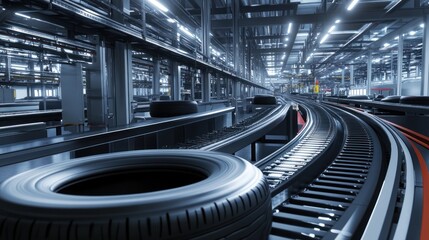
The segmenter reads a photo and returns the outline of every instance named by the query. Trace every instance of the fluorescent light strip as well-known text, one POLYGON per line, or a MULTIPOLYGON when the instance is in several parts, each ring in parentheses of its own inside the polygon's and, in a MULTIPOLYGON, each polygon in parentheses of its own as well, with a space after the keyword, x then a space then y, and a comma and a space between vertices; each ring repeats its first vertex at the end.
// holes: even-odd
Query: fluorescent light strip
POLYGON ((320 43, 321 44, 325 42, 329 35, 330 34, 325 34, 321 40, 320 43))
POLYGON ((350 11, 355 7, 359 0, 353 0, 347 8, 348 11, 350 11))
POLYGON ((292 23, 289 23, 287 33, 288 35, 291 31, 292 23))
POLYGON ((348 35, 351 34, 355 34, 359 33, 359 31, 353 30, 347 30, 343 31, 333 31, 329 33, 332 35, 339 35, 344 34, 348 35))
POLYGON ((397 0, 396 2, 392 2, 386 7, 391 7, 385 12, 388 13, 396 7, 402 0, 397 0))
POLYGON ((15 12, 15 15, 29 19, 31 19, 31 17, 17 12, 15 12))
POLYGON ((185 27, 181 25, 180 25, 179 29, 187 35, 193 38, 196 36, 192 33, 185 27))
POLYGON ((150 3, 156 7, 160 10, 164 12, 168 12, 169 11, 167 7, 166 7, 162 4, 156 0, 148 0, 149 4, 150 3))

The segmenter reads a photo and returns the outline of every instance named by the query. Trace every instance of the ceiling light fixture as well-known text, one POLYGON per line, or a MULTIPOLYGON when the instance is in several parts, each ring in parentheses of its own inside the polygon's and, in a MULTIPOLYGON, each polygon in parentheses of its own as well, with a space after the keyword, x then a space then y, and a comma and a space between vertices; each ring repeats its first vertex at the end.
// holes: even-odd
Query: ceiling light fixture
POLYGON ((333 27, 332 25, 328 31, 328 33, 330 33, 334 30, 336 26, 334 24, 333 27))
POLYGON ((156 7, 160 10, 164 12, 168 12, 169 11, 167 7, 166 7, 162 4, 156 0, 148 0, 148 2, 152 4, 152 5, 156 7))
POLYGON ((420 24, 420 27, 423 28, 424 28, 424 23, 420 24))
POLYGON ((353 0, 347 8, 348 11, 350 11, 355 7, 359 0, 353 0))
POLYGON ((287 33, 288 35, 291 31, 292 23, 289 23, 287 33))
POLYGON ((338 18, 335 22, 336 24, 341 22, 340 18, 339 20, 338 18))

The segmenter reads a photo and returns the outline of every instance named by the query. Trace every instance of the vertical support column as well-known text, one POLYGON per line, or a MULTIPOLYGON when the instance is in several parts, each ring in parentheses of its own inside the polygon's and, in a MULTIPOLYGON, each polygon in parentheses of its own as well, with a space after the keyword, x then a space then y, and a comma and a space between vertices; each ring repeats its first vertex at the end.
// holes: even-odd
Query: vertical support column
MULTIPOLYGON (((191 79, 191 95, 190 100, 195 100, 195 89, 196 77, 197 73, 195 72, 194 72, 191 79)), ((195 70, 193 69, 189 71, 193 72, 195 70)))
POLYGON ((70 64, 63 64, 61 67, 61 83, 62 107, 62 120, 64 126, 73 125, 66 129, 74 133, 79 132, 81 126, 83 126, 85 120, 84 111, 83 81, 82 72, 82 65, 80 64, 68 65, 70 64))
POLYGON ((244 78, 246 78, 246 67, 247 63, 246 56, 246 43, 245 45, 246 39, 245 28, 242 28, 241 27, 239 37, 240 35, 240 41, 239 46, 241 46, 240 56, 241 58, 241 65, 240 76, 244 78))
POLYGON ((248 80, 252 81, 252 71, 253 65, 252 67, 253 63, 252 58, 251 43, 249 40, 247 44, 248 46, 248 50, 247 52, 248 56, 247 61, 248 59, 248 80))
POLYGON ((238 1, 234 0, 233 2, 232 0, 232 8, 233 12, 232 16, 233 22, 233 56, 234 70, 239 76, 240 68, 240 33, 239 29, 240 9, 240 1, 238 1))
POLYGON ((423 45, 423 49, 422 56, 423 62, 422 67, 422 71, 421 84, 422 82, 421 89, 421 95, 424 96, 429 96, 429 65, 428 67, 429 61, 429 14, 426 14, 424 18, 424 24, 423 45))
POLYGON ((41 75, 40 75, 42 80, 41 81, 41 95, 43 99, 43 109, 45 110, 47 109, 46 104, 46 87, 45 83, 43 79, 44 79, 43 59, 43 54, 41 53, 40 52, 39 59, 39 71, 41 75))
POLYGON ((153 69, 154 67, 153 72, 153 92, 154 98, 159 99, 160 91, 160 63, 161 61, 158 56, 154 56, 153 59, 154 62, 153 69))
POLYGON ((352 61, 352 64, 350 66, 350 84, 351 86, 354 85, 354 65, 352 61))
MULTIPOLYGON (((5 64, 6 69, 5 78, 6 81, 11 81, 10 68, 11 65, 10 58, 11 57, 7 56, 5 58, 6 63, 5 61, 6 66, 5 64)), ((34 74, 35 70, 35 63, 34 61, 30 61, 29 64, 29 70, 31 74, 34 74)), ((27 96, 30 97, 33 95, 33 91, 32 90, 30 82, 29 84, 28 82, 26 88, 27 92, 27 96)), ((28 57, 31 58, 31 56, 28 57)), ((31 55, 30 53, 29 55, 31 55)))
POLYGON ((140 10, 141 14, 142 30, 142 35, 145 40, 147 34, 146 31, 146 1, 148 0, 141 0, 141 6, 140 10))
MULTIPOLYGON (((5 75, 5 80, 9 82, 10 80, 11 82, 11 58, 8 54, 5 58, 5 72, 6 70, 5 74, 6 76, 5 75)), ((34 69, 34 63, 33 65, 33 71, 34 69)))
POLYGON ((210 102, 211 92, 211 87, 210 80, 211 82, 210 74, 208 70, 209 69, 205 69, 203 70, 202 71, 202 77, 201 81, 202 89, 202 101, 205 102, 210 102))
POLYGON ((202 0, 201 16, 202 38, 201 36, 202 42, 202 47, 203 55, 207 58, 207 62, 210 62, 210 54, 211 54, 210 50, 211 40, 210 42, 211 21, 211 0, 202 0))
POLYGON ((121 126, 129 124, 133 118, 133 112, 131 102, 133 95, 132 74, 132 60, 131 45, 128 43, 119 42, 115 42, 114 49, 114 56, 112 65, 113 69, 113 78, 110 78, 111 82, 110 86, 111 85, 114 89, 112 99, 114 103, 111 107, 110 112, 113 113, 113 126, 121 126))
POLYGON ((111 0, 112 4, 116 7, 117 11, 115 10, 112 11, 112 18, 116 21, 117 21, 121 23, 125 23, 125 19, 123 14, 125 14, 129 15, 130 11, 130 0, 111 0))
POLYGON ((238 81, 236 80, 232 80, 232 97, 236 99, 238 99, 239 94, 236 93, 239 92, 239 88, 240 86, 238 81))
POLYGON ((224 79, 226 80, 224 80, 226 85, 225 93, 226 99, 230 99, 230 93, 231 81, 230 79, 226 74, 224 79))
POLYGON ((371 91, 371 87, 372 73, 372 51, 369 51, 368 55, 367 66, 367 85, 366 90, 367 88, 367 94, 365 95, 370 95, 371 91))
POLYGON ((222 98, 221 89, 221 79, 219 75, 220 74, 216 74, 216 94, 217 100, 220 100, 222 98))
POLYGON ((342 72, 342 76, 341 83, 343 87, 345 84, 345 67, 343 67, 342 72))
POLYGON ((397 69, 396 86, 397 84, 396 91, 396 95, 401 95, 402 93, 402 76, 403 58, 403 41, 404 39, 402 34, 400 34, 398 40, 398 48, 397 65, 397 69))
POLYGON ((171 60, 170 63, 171 74, 171 78, 170 80, 172 84, 172 88, 171 97, 173 100, 180 100, 180 77, 179 64, 175 61, 171 60))
POLYGON ((107 93, 107 77, 106 54, 106 49, 104 41, 98 41, 96 48, 96 53, 92 64, 87 66, 86 70, 87 104, 87 111, 88 125, 90 128, 94 128, 107 127, 107 123, 106 119, 108 114, 107 93))

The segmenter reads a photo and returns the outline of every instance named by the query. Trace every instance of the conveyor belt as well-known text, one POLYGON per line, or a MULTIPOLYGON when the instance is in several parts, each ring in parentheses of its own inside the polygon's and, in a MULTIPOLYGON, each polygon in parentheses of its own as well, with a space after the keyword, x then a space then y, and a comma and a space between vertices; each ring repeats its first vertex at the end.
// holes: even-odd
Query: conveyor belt
MULTIPOLYGON (((374 131, 365 123, 352 115, 340 110, 320 110, 313 106, 312 111, 316 110, 319 117, 317 123, 302 140, 292 148, 285 152, 281 156, 271 160, 271 163, 259 166, 267 177, 273 192, 273 221, 271 234, 269 239, 320 239, 325 237, 330 238, 337 236, 348 221, 352 212, 356 211, 355 203, 370 208, 373 202, 369 196, 379 187, 377 183, 378 175, 380 174, 381 154, 382 149, 374 131), (317 162, 324 161, 321 157, 322 153, 332 146, 332 141, 341 141, 340 151, 330 159, 326 168, 320 169, 320 174, 307 184, 298 189, 289 187, 294 180, 294 174, 307 174, 308 166, 317 162), (335 117, 339 120, 344 130, 344 138, 339 137, 335 140, 333 135, 342 133, 333 129, 335 117)), ((359 214, 353 226, 349 229, 350 233, 359 232, 359 222, 367 217, 364 208, 359 214)))
POLYGON ((373 157, 374 145, 373 140, 367 132, 363 125, 351 117, 348 117, 344 120, 349 123, 347 126, 347 137, 343 148, 338 156, 326 170, 316 179, 304 189, 290 198, 279 206, 275 208, 274 213, 272 229, 272 236, 291 238, 313 239, 323 238, 343 215, 347 208, 350 206, 365 182, 373 157))
POLYGON ((261 120, 265 119, 273 110, 276 106, 267 106, 266 108, 262 109, 251 116, 242 120, 236 124, 230 127, 226 127, 220 130, 216 130, 208 133, 201 136, 197 136, 191 139, 186 139, 188 141, 180 143, 176 146, 167 146, 164 148, 195 149, 200 149, 204 147, 224 139, 230 138, 238 134, 251 128, 256 125, 260 124, 261 120))
POLYGON ((318 119, 308 134, 296 145, 290 150, 285 151, 284 153, 279 155, 269 164, 264 164, 264 167, 260 166, 264 174, 267 178, 272 189, 274 189, 282 183, 287 180, 316 157, 330 145, 336 132, 333 129, 334 124, 329 118, 328 114, 324 109, 313 107, 310 109, 316 113, 318 119))

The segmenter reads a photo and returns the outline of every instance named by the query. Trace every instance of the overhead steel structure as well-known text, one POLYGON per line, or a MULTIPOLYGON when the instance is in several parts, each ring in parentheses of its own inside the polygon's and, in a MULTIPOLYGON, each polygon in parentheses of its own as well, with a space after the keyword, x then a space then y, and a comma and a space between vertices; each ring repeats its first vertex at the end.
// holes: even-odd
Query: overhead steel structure
POLYGON ((118 1, 87 0, 83 1, 34 0, 30 1, 2 1, 0 39, 2 47, 4 74, 1 82, 8 86, 26 86, 27 90, 23 95, 30 97, 44 97, 62 95, 57 89, 61 78, 68 74, 83 79, 90 101, 90 121, 97 125, 102 124, 121 125, 130 121, 132 97, 157 98, 161 95, 168 95, 173 99, 190 98, 207 102, 214 99, 245 98, 267 90, 312 92, 312 86, 316 79, 321 81, 321 91, 345 91, 356 94, 362 89, 367 94, 386 91, 391 94, 399 94, 404 87, 405 94, 409 94, 410 84, 420 85, 422 90, 417 94, 425 94, 428 88, 426 63, 428 58, 427 44, 429 32, 424 26, 428 18, 428 1, 404 0, 355 0, 351 1, 303 0, 249 0, 233 1, 211 0, 198 1, 136 0, 118 1), (74 68, 61 71, 59 65, 73 64, 74 68), (81 67, 86 76, 76 76, 81 67))

